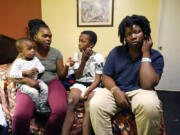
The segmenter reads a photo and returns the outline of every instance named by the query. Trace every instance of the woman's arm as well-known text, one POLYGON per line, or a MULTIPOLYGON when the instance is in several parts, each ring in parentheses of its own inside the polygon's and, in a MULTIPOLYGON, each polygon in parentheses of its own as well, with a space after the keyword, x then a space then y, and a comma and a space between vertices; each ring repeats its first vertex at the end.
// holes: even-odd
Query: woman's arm
POLYGON ((110 76, 103 74, 102 77, 102 81, 105 87, 109 90, 113 89, 112 88, 117 86, 115 82, 110 76))
POLYGON ((9 79, 16 83, 19 83, 26 84, 31 87, 35 88, 39 88, 39 84, 38 80, 35 80, 30 78, 24 77, 26 78, 17 78, 19 79, 15 78, 7 78, 9 79))
POLYGON ((73 60, 72 59, 70 56, 66 62, 65 66, 64 67, 63 60, 64 59, 59 59, 57 62, 56 67, 57 65, 57 72, 60 79, 61 79, 65 78, 68 73, 68 71, 69 67, 73 66, 75 61, 73 60))
MULTIPOLYGON (((157 74, 154 69, 151 62, 145 61, 143 62, 141 62, 140 73, 140 80, 141 88, 143 89, 147 89, 151 90, 154 89, 154 85, 155 87, 158 83, 160 79, 160 75, 157 74)), ((142 58, 151 58, 150 53, 152 47, 152 43, 153 44, 151 39, 148 39, 144 40, 142 48, 142 56, 143 54, 142 58)))
POLYGON ((64 59, 59 59, 57 62, 56 67, 57 65, 57 72, 60 79, 61 79, 65 78, 68 72, 68 68, 69 68, 66 64, 64 67, 63 60, 64 59))
POLYGON ((154 69, 151 63, 149 62, 143 62, 141 63, 140 72, 140 80, 141 88, 144 89, 148 89, 150 90, 154 89, 154 88, 158 83, 160 79, 160 75, 157 74, 154 69))
POLYGON ((105 87, 109 90, 110 90, 112 94, 113 94, 116 101, 120 106, 125 107, 125 108, 130 107, 130 101, 128 97, 125 93, 126 92, 121 91, 119 87, 117 86, 115 82, 110 76, 106 75, 103 74, 102 77, 102 81, 105 87))

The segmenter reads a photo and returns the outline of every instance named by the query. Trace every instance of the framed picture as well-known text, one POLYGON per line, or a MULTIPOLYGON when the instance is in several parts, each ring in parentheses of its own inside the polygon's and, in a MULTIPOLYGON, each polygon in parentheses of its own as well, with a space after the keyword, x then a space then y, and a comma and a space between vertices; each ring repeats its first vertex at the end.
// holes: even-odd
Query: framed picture
POLYGON ((82 27, 90 27, 107 26, 113 26, 113 14, 114 4, 114 0, 77 0, 77 26, 82 27))

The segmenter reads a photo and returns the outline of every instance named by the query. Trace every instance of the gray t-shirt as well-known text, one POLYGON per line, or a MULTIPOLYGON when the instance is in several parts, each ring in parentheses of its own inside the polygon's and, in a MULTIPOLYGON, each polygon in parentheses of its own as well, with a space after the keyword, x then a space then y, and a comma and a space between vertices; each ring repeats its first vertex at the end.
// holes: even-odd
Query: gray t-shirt
POLYGON ((45 68, 45 72, 42 73, 44 74, 41 74, 39 79, 43 80, 45 83, 48 83, 52 81, 57 75, 57 69, 56 64, 59 59, 62 59, 62 55, 60 51, 54 48, 50 47, 50 51, 48 56, 47 57, 43 59, 39 58, 41 62, 44 66, 45 68))

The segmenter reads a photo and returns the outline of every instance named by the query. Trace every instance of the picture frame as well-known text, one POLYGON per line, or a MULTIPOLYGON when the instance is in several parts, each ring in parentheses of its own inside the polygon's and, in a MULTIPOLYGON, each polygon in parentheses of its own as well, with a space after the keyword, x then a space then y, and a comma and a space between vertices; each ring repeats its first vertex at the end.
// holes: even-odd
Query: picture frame
POLYGON ((113 26, 114 2, 114 0, 77 0, 77 26, 80 27, 105 27, 109 26, 109 27, 113 26))

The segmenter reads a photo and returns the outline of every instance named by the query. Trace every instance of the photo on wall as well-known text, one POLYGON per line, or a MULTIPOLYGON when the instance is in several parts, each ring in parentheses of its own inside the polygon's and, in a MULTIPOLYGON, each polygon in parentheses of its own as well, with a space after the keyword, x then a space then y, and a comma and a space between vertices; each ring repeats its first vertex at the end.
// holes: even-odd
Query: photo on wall
POLYGON ((113 26, 113 16, 114 0, 77 0, 77 26, 82 27, 86 26, 89 27, 106 26, 113 26))

